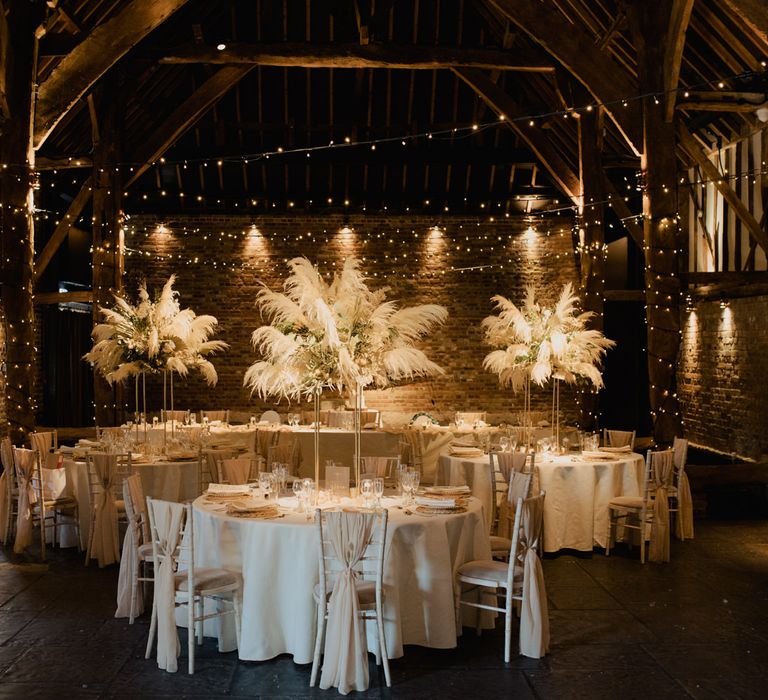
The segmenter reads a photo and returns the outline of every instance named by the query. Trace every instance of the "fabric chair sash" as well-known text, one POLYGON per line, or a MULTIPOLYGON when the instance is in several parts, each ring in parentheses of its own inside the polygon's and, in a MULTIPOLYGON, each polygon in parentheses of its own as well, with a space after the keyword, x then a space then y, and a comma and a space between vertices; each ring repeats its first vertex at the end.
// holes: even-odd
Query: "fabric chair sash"
POLYGON ((91 555, 97 559, 99 567, 104 567, 120 560, 119 543, 119 532, 117 518, 117 509, 112 487, 117 474, 117 455, 112 454, 94 453, 91 457, 93 466, 102 491, 96 495, 93 540, 91 555))
MULTIPOLYGON (((131 490, 130 480, 126 479, 123 484, 123 494, 128 522, 124 539, 119 574, 117 590, 117 608, 115 614, 115 618, 130 617, 132 594, 132 584, 134 576, 138 576, 138 571, 140 564, 138 554, 138 536, 141 530, 141 513, 134 509, 134 501, 131 490)), ((138 586, 137 593, 137 603, 135 614, 142 615, 144 608, 142 587, 138 586)))
POLYGON ((36 464, 37 454, 36 450, 29 450, 21 448, 14 448, 14 459, 19 488, 19 497, 16 536, 14 546, 14 553, 22 553, 26 547, 33 543, 33 534, 31 504, 35 502, 35 496, 32 485, 32 481, 36 464))
POLYGON ((524 500, 522 504, 520 542, 520 554, 523 565, 523 580, 519 646, 522 655, 532 658, 542 658, 549 650, 549 642, 550 638, 547 599, 542 566, 537 552, 542 532, 544 495, 524 500))
POLYGON ((684 471, 680 476, 677 495, 678 503, 678 510, 675 527, 676 535, 679 539, 694 539, 693 512, 693 507, 689 481, 686 473, 684 471))
POLYGON ((251 468, 251 462, 250 458, 238 458, 236 459, 228 459, 222 461, 225 475, 229 484, 247 484, 251 468))
POLYGON ((673 452, 669 451, 652 453, 651 457, 652 461, 651 468, 653 481, 655 485, 655 490, 653 504, 653 518, 649 551, 649 561, 657 561, 668 562, 670 558, 670 544, 668 498, 668 491, 674 472, 673 452))
POLYGON ((516 452, 499 452, 496 456, 499 469, 506 483, 510 483, 510 475, 514 472, 523 472, 527 459, 527 453, 514 451, 516 452))
POLYGON ((376 516, 372 513, 346 512, 330 512, 325 515, 324 536, 328 539, 333 554, 343 567, 337 578, 328 604, 328 620, 320 689, 338 687, 339 693, 346 694, 351 690, 366 690, 369 683, 367 653, 367 643, 363 621, 360 617, 359 601, 355 583, 357 576, 354 568, 363 556, 371 539, 376 516))
MULTIPOLYGON (((176 625, 174 600, 175 596, 175 562, 174 555, 180 543, 180 533, 186 510, 183 504, 161 501, 152 501, 153 515, 156 532, 155 546, 158 563, 155 573, 155 596, 157 611, 157 659, 158 667, 169 672, 176 672, 179 667, 177 662, 180 646, 176 625)), ((188 634, 193 634, 194 630, 189 630, 188 634)))

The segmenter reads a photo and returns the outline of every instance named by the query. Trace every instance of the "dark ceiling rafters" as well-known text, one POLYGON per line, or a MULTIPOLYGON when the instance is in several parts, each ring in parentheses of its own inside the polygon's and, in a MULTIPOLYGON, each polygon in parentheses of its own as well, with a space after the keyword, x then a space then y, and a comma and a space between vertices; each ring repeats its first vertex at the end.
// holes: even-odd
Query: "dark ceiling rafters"
MULTIPOLYGON (((542 171, 572 200, 574 188, 554 175, 551 162, 532 166, 520 145, 524 123, 511 130, 498 123, 465 139, 409 140, 413 136, 471 123, 492 124, 498 115, 453 73, 441 67, 465 61, 458 70, 480 71, 499 90, 514 98, 518 117, 530 116, 571 173, 579 170, 576 120, 547 112, 583 108, 567 85, 574 77, 588 88, 594 101, 606 104, 603 163, 616 184, 638 169, 639 137, 636 60, 621 1, 547 0, 480 0, 358 3, 342 0, 333 3, 219 2, 189 0, 180 14, 181 0, 144 4, 139 0, 70 1, 52 10, 41 45, 39 137, 47 137, 38 153, 42 166, 52 168, 72 157, 89 157, 90 136, 84 97, 97 79, 108 79, 110 67, 119 60, 133 82, 125 104, 126 143, 140 143, 169 117, 169 112, 211 76, 215 64, 259 65, 240 85, 214 101, 189 132, 182 129, 156 152, 173 163, 132 179, 140 192, 163 186, 205 199, 238 201, 247 198, 320 203, 333 196, 335 206, 346 197, 361 205, 400 201, 414 204, 420 192, 434 192, 432 206, 458 208, 496 201, 509 212, 510 203, 529 196, 544 203, 558 197, 542 171), (187 157, 258 154, 281 147, 312 148, 346 137, 365 142, 403 135, 407 143, 398 150, 381 144, 375 153, 358 146, 359 164, 349 152, 329 151, 267 160, 215 167, 184 164, 187 157), (134 20, 88 75, 64 89, 52 89, 86 47, 97 45, 132 9, 134 20), (508 158, 489 158, 489 150, 510 154, 508 158), (56 91, 59 112, 50 117, 56 91), (55 54, 68 45, 74 50, 55 54)), ((768 47, 766 11, 760 0, 673 0, 676 37, 667 83, 667 107, 705 144, 741 136, 758 125, 751 108, 759 108, 760 86, 748 72, 760 66, 768 47), (749 94, 748 98, 689 99, 673 93, 675 85, 699 97, 706 95, 701 83, 719 74, 726 78, 726 91, 749 94), (728 80, 729 74, 746 71, 745 76, 728 80)))

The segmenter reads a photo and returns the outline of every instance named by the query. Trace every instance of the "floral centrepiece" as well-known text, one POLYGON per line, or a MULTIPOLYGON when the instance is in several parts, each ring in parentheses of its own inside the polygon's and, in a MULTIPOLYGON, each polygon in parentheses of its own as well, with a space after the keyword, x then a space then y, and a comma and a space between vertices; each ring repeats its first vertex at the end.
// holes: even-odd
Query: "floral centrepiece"
POLYGON ((135 306, 121 296, 115 295, 115 305, 111 308, 99 307, 104 322, 96 325, 92 333, 94 344, 92 350, 84 356, 111 384, 145 372, 174 371, 185 377, 191 369, 198 369, 211 387, 218 381, 216 370, 206 356, 229 347, 221 340, 209 340, 219 322, 215 317, 208 315, 197 316, 193 310, 180 308, 177 292, 172 289, 176 277, 172 275, 165 284, 156 301, 151 300, 145 283, 140 284, 138 302, 135 306))
POLYGON ((572 284, 568 283, 564 287, 555 308, 543 306, 536 302, 534 288, 527 287, 523 305, 519 308, 503 296, 491 297, 499 311, 498 315, 485 318, 482 323, 487 344, 498 347, 484 358, 484 369, 498 374, 501 383, 517 391, 530 380, 542 387, 551 378, 574 384, 580 376, 591 382, 595 388, 602 388, 603 380, 598 367, 602 357, 615 343, 597 330, 585 328, 594 312, 577 313, 579 299, 573 292, 572 284))
POLYGON ((264 313, 271 317, 271 324, 260 327, 253 333, 252 343, 263 357, 246 371, 244 385, 263 398, 272 395, 293 399, 308 398, 324 389, 353 392, 360 388, 383 388, 401 381, 443 374, 443 370, 414 345, 448 317, 445 307, 432 304, 399 308, 394 301, 385 301, 388 289, 370 290, 355 259, 349 258, 329 284, 307 258, 295 258, 288 263, 291 273, 284 283, 284 292, 276 292, 265 288, 259 293, 257 302, 264 313))

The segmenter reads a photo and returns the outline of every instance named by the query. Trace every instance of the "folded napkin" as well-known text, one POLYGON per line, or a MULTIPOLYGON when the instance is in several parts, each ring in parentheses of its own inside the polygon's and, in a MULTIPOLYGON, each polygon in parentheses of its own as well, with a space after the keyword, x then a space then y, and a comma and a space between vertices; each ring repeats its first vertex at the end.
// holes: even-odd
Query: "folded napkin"
POLYGON ((631 453, 631 445, 625 445, 617 447, 609 446, 604 446, 600 448, 600 451, 608 453, 631 453))
POLYGON ((231 502, 227 504, 226 509, 227 514, 237 517, 250 517, 271 518, 278 516, 278 506, 274 503, 268 503, 261 501, 248 501, 244 500, 231 502))
POLYGON ((246 496, 250 494, 250 488, 246 485, 210 483, 209 483, 206 495, 209 497, 231 497, 246 496))
POLYGON ((367 422, 369 423, 365 423, 362 427, 362 429, 367 430, 374 430, 378 427, 376 422, 367 422))
POLYGON ((457 506, 457 502, 455 498, 447 497, 436 497, 420 496, 415 498, 415 501, 418 506, 433 508, 454 508, 457 506))
POLYGON ((102 442, 85 439, 80 439, 77 444, 78 447, 85 448, 100 448, 102 442))
POLYGON ((454 495, 458 496, 463 495, 469 495, 471 491, 470 487, 465 485, 459 486, 436 486, 426 487, 424 490, 426 494, 439 495, 443 495, 447 496, 454 495))
POLYGON ((472 447, 476 448, 477 446, 474 435, 472 434, 467 435, 467 436, 459 438, 454 438, 451 443, 452 446, 459 447, 472 447))
POLYGON ((615 459, 615 455, 611 453, 603 452, 599 450, 595 451, 582 451, 581 456, 586 459, 606 460, 615 459))
POLYGON ((193 459, 197 457, 197 453, 192 451, 168 451, 166 454, 169 459, 174 460, 180 460, 193 459))
POLYGON ((475 447, 463 447, 451 446, 449 449, 449 453, 454 456, 473 457, 482 456, 484 453, 482 449, 475 447))

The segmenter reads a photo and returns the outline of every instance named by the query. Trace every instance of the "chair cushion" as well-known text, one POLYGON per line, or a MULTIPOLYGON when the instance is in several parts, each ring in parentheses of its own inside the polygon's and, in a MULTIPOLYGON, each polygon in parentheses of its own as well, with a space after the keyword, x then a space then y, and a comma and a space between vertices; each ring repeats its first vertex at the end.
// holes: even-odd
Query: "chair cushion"
POLYGON ((511 539, 503 537, 492 535, 490 538, 491 551, 495 552, 504 551, 508 554, 512 544, 511 539))
MULTIPOLYGON (((203 590, 208 590, 225 586, 238 584, 238 577, 233 573, 223 569, 213 568, 196 568, 194 572, 195 586, 195 594, 203 590)), ((175 574, 175 589, 182 592, 188 592, 188 583, 187 572, 180 572, 175 574)))
MULTIPOLYGON (((490 560, 475 560, 466 563, 459 567, 457 574, 461 577, 491 581, 500 586, 506 584, 508 571, 508 563, 490 560)), ((523 574, 523 567, 515 564, 514 571, 514 579, 522 578, 523 574)))
POLYGON ((45 509, 63 509, 74 508, 78 506, 77 502, 74 498, 68 497, 61 497, 53 499, 45 499, 45 509))
MULTIPOLYGON (((367 581, 356 581, 356 587, 358 594, 358 598, 360 605, 375 605, 375 581, 367 581)), ((314 597, 316 602, 320 601, 321 588, 319 582, 314 589, 314 597)), ((327 596, 330 597, 332 589, 327 591, 327 596)))
POLYGON ((151 561, 153 558, 153 552, 152 543, 147 543, 139 546, 138 549, 138 556, 140 560, 146 560, 151 561))
POLYGON ((617 496, 610 500, 609 505, 610 507, 614 507, 626 509, 642 509, 643 505, 643 497, 623 496, 617 496))

